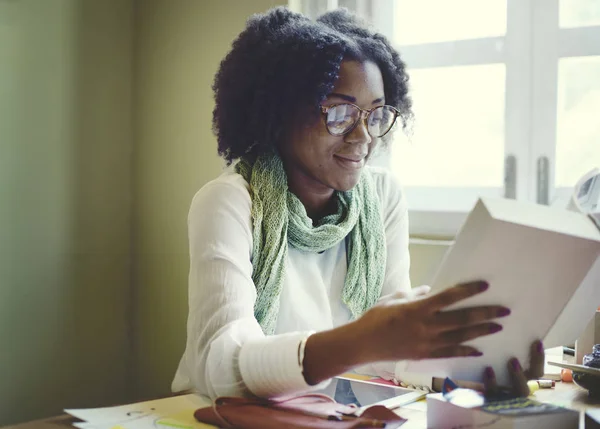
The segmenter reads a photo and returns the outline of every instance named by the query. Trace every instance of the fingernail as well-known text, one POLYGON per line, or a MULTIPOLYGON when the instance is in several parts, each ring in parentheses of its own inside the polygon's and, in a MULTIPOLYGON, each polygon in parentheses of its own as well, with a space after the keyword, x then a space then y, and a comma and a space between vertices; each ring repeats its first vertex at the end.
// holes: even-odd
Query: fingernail
POLYGON ((503 317, 507 316, 511 314, 511 310, 508 308, 503 308, 499 310, 497 314, 498 316, 499 317, 503 317))
POLYGON ((494 379, 495 377, 495 373, 492 367, 486 367, 485 372, 486 377, 489 379, 494 379))
POLYGON ((512 359, 511 360, 511 365, 515 371, 521 371, 521 367, 519 362, 518 359, 514 358, 512 359))
POLYGON ((500 331, 504 328, 500 325, 495 324, 490 326, 489 331, 491 333, 495 333, 500 331))
POLYGON ((483 355, 483 353, 478 351, 473 351, 469 353, 468 356, 478 357, 483 355))
POLYGON ((489 288, 489 284, 487 282, 483 281, 481 282, 479 282, 479 290, 481 291, 485 291, 489 288))
POLYGON ((536 346, 538 353, 544 353, 544 349, 543 344, 541 341, 538 341, 536 346))

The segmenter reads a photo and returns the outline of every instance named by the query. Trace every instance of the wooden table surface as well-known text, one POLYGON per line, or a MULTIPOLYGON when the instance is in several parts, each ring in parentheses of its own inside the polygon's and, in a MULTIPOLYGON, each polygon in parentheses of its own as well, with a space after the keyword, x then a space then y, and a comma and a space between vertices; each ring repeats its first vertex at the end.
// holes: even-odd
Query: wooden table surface
POLYGON ((66 414, 60 416, 47 419, 37 420, 29 422, 11 426, 5 427, 1 429, 56 429, 73 428, 72 423, 82 421, 66 414))
MULTIPOLYGON (((534 398, 542 402, 548 402, 558 405, 577 410, 581 412, 580 428, 583 428, 583 419, 585 410, 600 410, 600 399, 593 399, 589 398, 587 391, 579 387, 572 383, 563 383, 557 382, 555 388, 551 389, 541 389, 534 393, 534 398)), ((426 406, 424 401, 413 404, 410 404, 397 411, 397 413, 409 421, 403 425, 401 429, 424 429, 427 427, 426 422, 426 406)), ((48 419, 38 420, 17 425, 4 427, 3 429, 59 429, 69 427, 73 427, 72 423, 80 421, 80 420, 67 415, 64 415, 48 419)))

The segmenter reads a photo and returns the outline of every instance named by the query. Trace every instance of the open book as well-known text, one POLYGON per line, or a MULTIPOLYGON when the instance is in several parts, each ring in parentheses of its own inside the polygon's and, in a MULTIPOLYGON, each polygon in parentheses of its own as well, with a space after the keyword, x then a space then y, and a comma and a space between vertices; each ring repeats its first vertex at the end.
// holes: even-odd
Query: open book
POLYGON ((466 282, 481 279, 489 282, 491 288, 482 294, 471 298, 453 308, 497 304, 509 307, 512 315, 497 321, 505 327, 502 332, 474 340, 469 343, 484 353, 483 357, 475 357, 435 360, 411 361, 405 366, 407 372, 419 372, 438 377, 448 376, 457 380, 481 381, 484 368, 489 365, 493 366, 500 384, 510 384, 507 362, 514 355, 526 367, 531 343, 537 339, 542 339, 546 348, 574 343, 600 304, 600 228, 596 224, 599 220, 600 177, 597 170, 588 174, 577 184, 572 197, 570 210, 505 199, 483 198, 478 201, 459 232, 453 245, 447 253, 432 283, 433 292, 466 282))

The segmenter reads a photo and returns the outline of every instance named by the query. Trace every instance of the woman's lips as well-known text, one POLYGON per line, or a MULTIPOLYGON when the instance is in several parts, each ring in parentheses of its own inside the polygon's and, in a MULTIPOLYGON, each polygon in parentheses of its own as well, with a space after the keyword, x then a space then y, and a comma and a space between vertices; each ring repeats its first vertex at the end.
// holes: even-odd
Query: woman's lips
POLYGON ((337 154, 333 156, 338 162, 340 164, 346 168, 355 169, 359 169, 363 167, 365 163, 366 155, 337 155, 337 154))

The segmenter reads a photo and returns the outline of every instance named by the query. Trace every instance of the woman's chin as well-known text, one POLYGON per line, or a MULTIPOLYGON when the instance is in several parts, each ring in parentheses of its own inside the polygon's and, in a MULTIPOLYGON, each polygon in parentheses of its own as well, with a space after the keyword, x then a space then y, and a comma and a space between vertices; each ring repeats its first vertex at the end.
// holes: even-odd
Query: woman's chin
POLYGON ((340 175, 334 182, 332 188, 337 191, 344 192, 352 190, 358 183, 360 179, 361 171, 363 170, 360 170, 355 173, 340 175))

